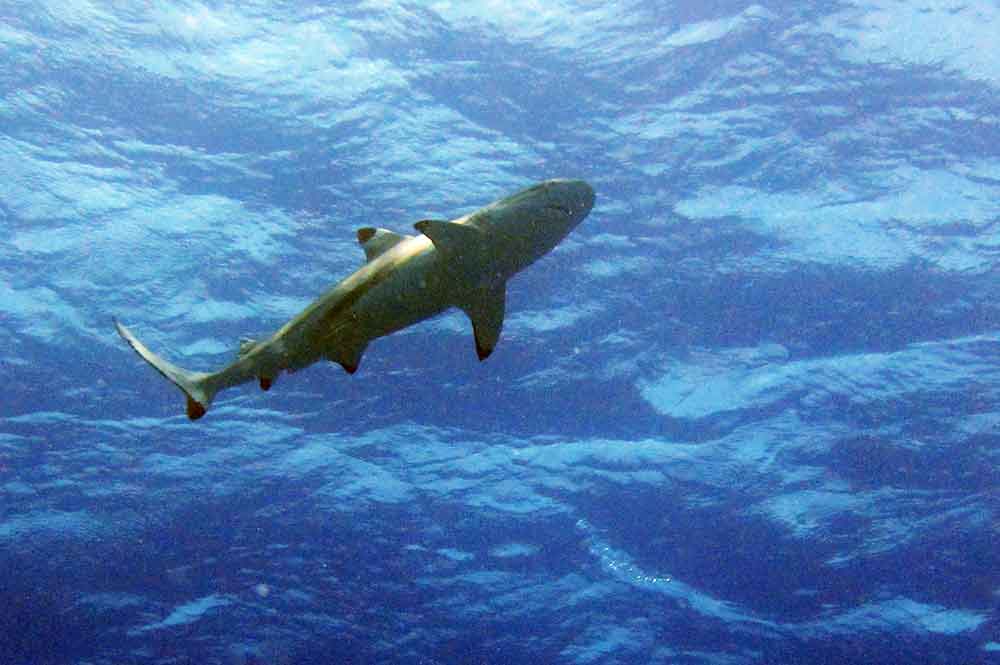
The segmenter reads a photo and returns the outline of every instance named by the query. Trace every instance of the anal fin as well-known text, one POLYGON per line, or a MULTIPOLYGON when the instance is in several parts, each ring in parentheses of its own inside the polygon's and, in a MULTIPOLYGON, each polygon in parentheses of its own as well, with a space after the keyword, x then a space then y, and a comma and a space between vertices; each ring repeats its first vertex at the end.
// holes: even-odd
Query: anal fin
POLYGON ((188 395, 186 405, 186 414, 190 420, 198 420, 206 414, 206 407, 188 395))

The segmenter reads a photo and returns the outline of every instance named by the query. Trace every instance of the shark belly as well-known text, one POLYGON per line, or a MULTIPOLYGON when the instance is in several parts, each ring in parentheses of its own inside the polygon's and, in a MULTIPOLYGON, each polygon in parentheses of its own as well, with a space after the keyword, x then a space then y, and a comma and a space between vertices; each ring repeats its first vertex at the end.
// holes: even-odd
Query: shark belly
POLYGON ((320 333, 323 339, 321 355, 332 361, 340 363, 351 373, 356 368, 361 354, 372 340, 386 336, 437 315, 456 304, 456 284, 448 278, 439 255, 431 246, 397 264, 388 276, 365 290, 352 304, 324 321, 320 333))

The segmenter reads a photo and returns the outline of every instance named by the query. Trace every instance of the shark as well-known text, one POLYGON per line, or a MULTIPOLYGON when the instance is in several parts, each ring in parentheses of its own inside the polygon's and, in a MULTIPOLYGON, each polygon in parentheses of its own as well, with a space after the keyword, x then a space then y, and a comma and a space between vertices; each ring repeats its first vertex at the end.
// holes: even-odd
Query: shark
POLYGON ((241 340, 235 361, 214 372, 184 370, 148 349, 130 329, 115 319, 116 331, 137 354, 184 394, 188 419, 202 419, 219 391, 254 381, 267 392, 281 373, 293 373, 322 360, 332 361, 352 375, 358 370, 362 356, 371 342, 456 307, 471 320, 477 355, 481 362, 491 355, 499 340, 505 316, 507 283, 510 278, 551 251, 590 213, 595 201, 594 189, 583 180, 547 179, 454 220, 426 219, 414 223, 416 234, 401 234, 383 228, 363 227, 355 233, 367 260, 359 269, 331 287, 268 338, 241 340))

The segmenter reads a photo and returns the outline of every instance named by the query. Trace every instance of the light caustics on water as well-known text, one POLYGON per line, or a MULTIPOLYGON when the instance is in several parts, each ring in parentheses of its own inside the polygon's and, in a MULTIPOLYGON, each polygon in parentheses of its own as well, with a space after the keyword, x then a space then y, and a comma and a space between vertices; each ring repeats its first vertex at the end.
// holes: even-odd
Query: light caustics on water
POLYGON ((577 529, 584 533, 589 551, 600 563, 602 567, 616 578, 629 584, 648 589, 673 594, 666 591, 666 586, 674 580, 669 576, 648 574, 636 565, 626 553, 611 546, 599 538, 596 528, 585 519, 577 519, 576 525, 577 529))
POLYGON ((739 610, 730 603, 713 598, 667 575, 649 573, 636 564, 627 553, 612 546, 602 539, 598 529, 585 519, 577 519, 575 526, 585 535, 588 550, 598 561, 604 570, 617 580, 637 588, 662 594, 678 601, 686 607, 703 614, 728 621, 744 621, 767 625, 776 625, 771 622, 759 619, 739 610))

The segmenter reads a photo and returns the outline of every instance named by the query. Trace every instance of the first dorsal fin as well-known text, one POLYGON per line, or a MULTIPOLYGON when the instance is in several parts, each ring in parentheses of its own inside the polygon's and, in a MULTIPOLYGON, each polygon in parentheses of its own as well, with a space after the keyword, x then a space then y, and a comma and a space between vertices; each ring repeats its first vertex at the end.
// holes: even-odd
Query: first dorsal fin
POLYGON ((371 261, 384 253, 401 242, 411 237, 393 232, 384 228, 364 227, 357 230, 357 238, 359 243, 365 252, 367 261, 371 261))
POLYGON ((483 234, 479 229, 463 224, 448 221, 427 219, 416 222, 414 228, 429 238, 437 248, 446 254, 460 253, 471 248, 478 248, 482 244, 483 234))

